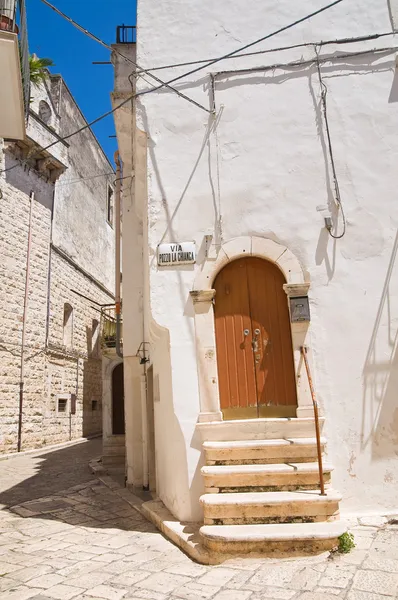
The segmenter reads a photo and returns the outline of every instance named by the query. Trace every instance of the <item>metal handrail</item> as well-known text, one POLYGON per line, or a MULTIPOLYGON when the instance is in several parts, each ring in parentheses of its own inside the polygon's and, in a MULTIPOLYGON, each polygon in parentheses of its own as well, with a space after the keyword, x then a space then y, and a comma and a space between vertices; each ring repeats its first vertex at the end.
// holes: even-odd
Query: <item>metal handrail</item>
POLYGON ((303 357, 306 369, 309 384, 313 403, 317 446, 318 464, 320 484, 321 495, 325 495, 324 479, 322 457, 321 440, 320 436, 318 403, 315 396, 315 393, 309 365, 307 355, 308 350, 305 346, 301 346, 301 353, 303 357))

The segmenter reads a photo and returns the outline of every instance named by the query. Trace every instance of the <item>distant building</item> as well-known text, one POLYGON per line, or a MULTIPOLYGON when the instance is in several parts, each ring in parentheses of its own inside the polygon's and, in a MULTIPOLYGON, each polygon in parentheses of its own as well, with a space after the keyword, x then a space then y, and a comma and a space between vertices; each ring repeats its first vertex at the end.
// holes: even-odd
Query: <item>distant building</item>
POLYGON ((34 448, 100 433, 102 429, 101 331, 101 306, 112 304, 114 284, 114 228, 113 200, 115 175, 112 166, 91 130, 87 129, 65 141, 61 138, 85 125, 86 121, 62 77, 48 74, 44 83, 38 87, 33 85, 26 137, 20 141, 1 140, 0 153, 0 382, 0 452, 4 453, 34 448))

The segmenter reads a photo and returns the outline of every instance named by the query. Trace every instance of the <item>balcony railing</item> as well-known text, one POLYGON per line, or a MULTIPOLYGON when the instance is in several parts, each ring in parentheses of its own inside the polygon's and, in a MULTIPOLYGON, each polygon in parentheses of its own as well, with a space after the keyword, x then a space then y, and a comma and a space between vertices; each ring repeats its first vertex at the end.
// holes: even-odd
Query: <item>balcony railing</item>
POLYGON ((122 26, 117 26, 116 31, 116 44, 127 44, 136 43, 136 26, 132 26, 120 25, 122 26))
POLYGON ((4 31, 8 31, 12 33, 18 33, 18 28, 16 24, 16 20, 17 0, 0 0, 0 29, 4 31))
MULTIPOLYGON (((103 349, 116 347, 116 310, 115 305, 111 305, 102 308, 101 313, 101 344, 103 349)), ((122 345, 123 333, 123 324, 121 318, 121 343, 122 345)))

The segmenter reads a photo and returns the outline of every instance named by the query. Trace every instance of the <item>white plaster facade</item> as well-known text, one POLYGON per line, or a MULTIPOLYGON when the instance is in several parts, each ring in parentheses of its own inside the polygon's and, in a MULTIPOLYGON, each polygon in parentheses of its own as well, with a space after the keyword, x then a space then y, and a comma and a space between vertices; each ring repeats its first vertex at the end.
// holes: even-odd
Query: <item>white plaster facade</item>
MULTIPOLYGON (((161 499, 180 520, 201 520, 198 497, 203 492, 200 422, 220 420, 211 296, 214 277, 225 262, 251 253, 277 263, 291 284, 309 285, 311 325, 292 325, 300 414, 308 413, 309 399, 307 383, 303 381, 297 348, 304 342, 310 347, 316 390, 326 422, 329 458, 335 466, 333 485, 343 493, 343 512, 380 512, 397 509, 398 454, 397 353, 398 314, 396 165, 398 157, 398 75, 396 69, 397 38, 393 34, 396 6, 383 0, 342 3, 250 49, 256 51, 307 43, 389 33, 383 38, 319 46, 312 45, 221 61, 172 84, 180 91, 215 113, 207 113, 167 88, 137 98, 135 116, 129 104, 115 113, 119 144, 127 176, 134 170, 135 183, 123 192, 123 303, 128 483, 139 486, 143 483, 142 403, 140 382, 144 372, 136 353, 143 342, 153 369, 153 399, 155 422, 156 490, 161 499), (159 268, 155 257, 158 243, 195 240, 198 252, 196 265, 159 268), (324 217, 331 217, 333 234, 343 234, 342 214, 335 201, 333 177, 322 106, 317 57, 327 93, 327 115, 346 226, 345 236, 333 240, 325 226, 324 217)), ((244 12, 239 2, 168 2, 166 8, 151 0, 138 1, 137 48, 122 46, 143 69, 222 56, 324 6, 319 0, 264 2, 247 1, 244 12)), ((116 76, 114 103, 132 93, 127 76, 132 67, 115 54, 116 76)), ((192 65, 160 70, 154 74, 167 81, 200 65, 192 65)), ((151 89, 141 76, 136 83, 138 92, 151 89)))

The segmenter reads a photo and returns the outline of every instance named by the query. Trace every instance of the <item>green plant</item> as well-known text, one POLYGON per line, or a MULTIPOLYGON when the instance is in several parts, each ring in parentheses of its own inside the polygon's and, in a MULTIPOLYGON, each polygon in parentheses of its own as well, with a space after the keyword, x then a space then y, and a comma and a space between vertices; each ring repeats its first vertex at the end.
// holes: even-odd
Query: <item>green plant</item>
POLYGON ((339 541, 338 552, 343 553, 349 553, 356 545, 354 541, 354 537, 353 533, 345 532, 338 539, 339 541))
POLYGON ((52 60, 48 58, 39 58, 34 54, 29 56, 29 62, 30 80, 32 84, 38 85, 45 79, 46 75, 46 70, 48 67, 55 66, 52 60))

